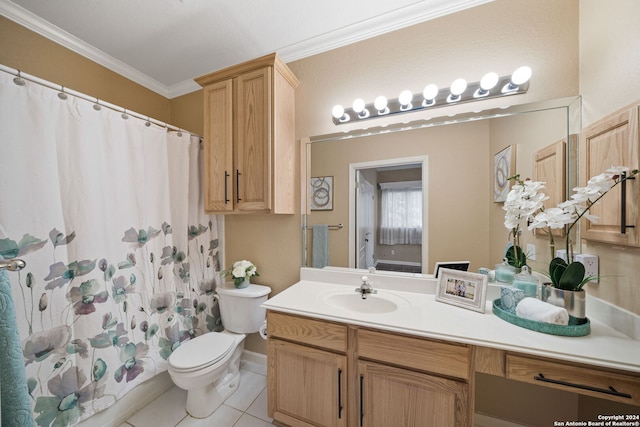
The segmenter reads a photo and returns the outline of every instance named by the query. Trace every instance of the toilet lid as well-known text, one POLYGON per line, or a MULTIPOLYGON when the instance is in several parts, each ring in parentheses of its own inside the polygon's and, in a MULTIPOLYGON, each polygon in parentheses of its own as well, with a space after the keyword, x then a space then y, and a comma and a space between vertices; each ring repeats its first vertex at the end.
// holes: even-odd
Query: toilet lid
POLYGON ((192 370, 213 364, 226 356, 234 347, 234 338, 230 335, 212 332, 204 334, 183 343, 169 356, 169 363, 173 368, 181 370, 192 370))

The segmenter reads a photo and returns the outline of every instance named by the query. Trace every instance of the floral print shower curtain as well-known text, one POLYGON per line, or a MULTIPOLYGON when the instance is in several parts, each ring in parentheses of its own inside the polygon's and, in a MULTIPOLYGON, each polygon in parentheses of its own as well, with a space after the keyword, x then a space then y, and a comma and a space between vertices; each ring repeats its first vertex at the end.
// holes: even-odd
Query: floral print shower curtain
POLYGON ((167 369, 167 358, 182 342, 202 333, 222 329, 218 308, 213 296, 219 276, 218 218, 204 215, 201 193, 200 173, 201 161, 198 140, 186 133, 169 132, 165 129, 74 97, 59 97, 57 91, 29 82, 22 86, 14 83, 13 76, 0 71, 0 256, 26 260, 26 269, 10 275, 35 424, 62 426, 72 425, 112 405, 135 386, 167 369))

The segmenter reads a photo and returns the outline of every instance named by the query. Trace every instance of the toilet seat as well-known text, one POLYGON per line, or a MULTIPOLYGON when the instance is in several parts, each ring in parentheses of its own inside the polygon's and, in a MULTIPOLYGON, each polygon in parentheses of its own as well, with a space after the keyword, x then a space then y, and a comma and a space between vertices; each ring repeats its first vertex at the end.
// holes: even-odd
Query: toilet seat
POLYGON ((235 349, 235 340, 233 336, 221 333, 211 332, 199 336, 181 344, 170 356, 168 360, 171 369, 177 372, 187 372, 201 369, 214 364, 222 359, 235 349))

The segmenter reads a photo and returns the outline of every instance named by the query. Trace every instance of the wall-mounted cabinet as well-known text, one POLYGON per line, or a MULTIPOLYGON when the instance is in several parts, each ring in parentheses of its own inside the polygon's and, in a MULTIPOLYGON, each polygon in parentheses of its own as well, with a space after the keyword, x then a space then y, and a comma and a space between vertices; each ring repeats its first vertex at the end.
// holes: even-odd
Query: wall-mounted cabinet
POLYGON ((291 214, 295 212, 296 185, 295 174, 296 167, 295 142, 295 90, 298 80, 276 53, 262 57, 194 79, 203 87, 204 101, 204 183, 205 211, 213 214, 236 213, 262 213, 291 214))
MULTIPOLYGON (((585 185, 588 179, 605 171, 613 165, 628 166, 631 170, 639 168, 640 161, 639 148, 639 103, 615 112, 583 129, 581 141, 580 154, 581 185, 585 185)), ((627 246, 640 246, 640 179, 628 180, 625 185, 619 185, 613 189, 595 205, 591 209, 591 214, 599 218, 597 222, 582 221, 582 239, 627 246)))

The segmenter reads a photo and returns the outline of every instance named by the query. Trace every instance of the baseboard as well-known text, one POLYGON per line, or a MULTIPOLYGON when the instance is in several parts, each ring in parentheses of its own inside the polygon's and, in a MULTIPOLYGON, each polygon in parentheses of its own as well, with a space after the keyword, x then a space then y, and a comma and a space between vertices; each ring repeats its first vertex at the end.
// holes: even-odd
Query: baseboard
POLYGON ((474 427, 527 427, 526 425, 514 423, 512 422, 496 418, 484 414, 476 413, 474 415, 474 427))
POLYGON ((267 372, 267 356, 264 354, 246 350, 243 350, 241 357, 241 368, 245 369, 252 372, 266 376, 267 372))
POLYGON ((142 383, 127 393, 126 396, 117 401, 107 409, 97 413, 76 425, 79 427, 118 427, 137 412, 174 386, 169 374, 165 371, 142 383))

